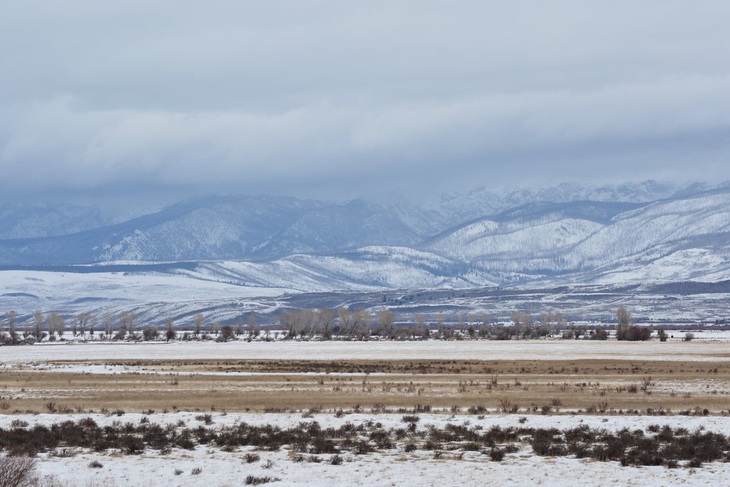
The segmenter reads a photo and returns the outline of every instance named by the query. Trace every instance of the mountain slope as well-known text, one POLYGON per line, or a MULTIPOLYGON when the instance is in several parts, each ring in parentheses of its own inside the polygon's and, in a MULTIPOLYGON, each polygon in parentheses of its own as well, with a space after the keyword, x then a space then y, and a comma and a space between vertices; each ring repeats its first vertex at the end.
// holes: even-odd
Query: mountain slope
MULTIPOLYGON (((542 191, 506 195, 516 202, 525 198, 553 196, 556 201, 542 200, 527 202, 466 222, 458 220, 451 208, 427 209, 390 197, 377 201, 361 199, 343 203, 329 203, 281 197, 215 197, 180 203, 158 212, 113 225, 58 236, 0 240, 0 266, 57 266, 109 262, 189 262, 179 270, 197 279, 227 279, 235 285, 271 287, 304 291, 315 290, 482 286, 559 278, 571 282, 617 282, 624 280, 704 279, 714 281, 730 278, 726 264, 730 255, 730 186, 685 186, 667 198, 640 202, 651 195, 671 193, 671 188, 649 183, 582 190, 564 185, 542 191), (559 201, 574 196, 592 195, 600 199, 559 201)), ((478 214, 486 209, 473 208, 465 213, 478 214)), ((471 201, 474 194, 467 194, 462 203, 471 201)))
POLYGON ((217 197, 177 204, 159 212, 114 225, 56 237, 0 240, 0 265, 57 265, 125 260, 153 261, 264 258, 299 252, 313 252, 330 251, 373 244, 400 245, 416 244, 428 235, 422 226, 404 222, 392 211, 377 205, 356 200, 343 205, 278 197, 244 197, 217 197))
MULTIPOLYGON (((443 234, 427 243, 423 248, 448 258, 463 261, 485 271, 509 280, 581 272, 588 278, 592 270, 599 275, 600 269, 617 265, 624 259, 648 263, 678 251, 690 249, 700 241, 726 242, 730 231, 730 192, 726 190, 715 190, 679 199, 660 201, 619 213, 604 221, 595 218, 595 212, 589 211, 583 214, 572 205, 543 206, 542 211, 516 211, 511 219, 505 217, 480 220, 443 234)), ((723 259, 727 249, 722 245, 705 249, 723 259)), ((583 204, 588 209, 593 204, 583 204)))

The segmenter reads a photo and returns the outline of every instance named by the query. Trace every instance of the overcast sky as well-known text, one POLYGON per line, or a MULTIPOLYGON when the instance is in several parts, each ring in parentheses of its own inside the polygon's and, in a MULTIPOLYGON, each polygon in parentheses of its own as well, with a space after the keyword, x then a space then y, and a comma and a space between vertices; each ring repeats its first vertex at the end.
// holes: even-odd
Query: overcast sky
POLYGON ((0 191, 5 195, 109 194, 274 193, 337 198, 362 195, 374 189, 426 194, 462 187, 552 183, 569 180, 608 181, 654 179, 674 181, 730 179, 730 1, 594 1, 397 1, 242 1, 46 1, 22 0, 3 4, 0 28, 0 191))

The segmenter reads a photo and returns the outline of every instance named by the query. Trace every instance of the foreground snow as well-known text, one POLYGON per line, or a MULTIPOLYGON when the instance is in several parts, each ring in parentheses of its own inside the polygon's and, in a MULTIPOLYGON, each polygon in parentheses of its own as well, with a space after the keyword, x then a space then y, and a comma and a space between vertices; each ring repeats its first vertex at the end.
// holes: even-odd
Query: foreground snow
MULTIPOLYGON (((730 478, 730 463, 706 463, 701 468, 623 467, 617 462, 604 462, 566 457, 539 457, 527 445, 496 463, 480 452, 465 452, 460 459, 455 451, 445 452, 439 459, 430 451, 405 452, 402 444, 394 448, 361 455, 344 453, 342 465, 332 465, 329 461, 333 455, 319 455, 321 463, 295 462, 293 453, 287 448, 277 451, 261 451, 246 447, 227 453, 216 447, 199 446, 193 450, 173 450, 167 453, 149 450, 140 455, 126 455, 115 452, 98 453, 77 451, 53 456, 43 453, 38 464, 38 473, 51 476, 69 485, 116 486, 151 486, 174 485, 207 486, 238 486, 244 484, 247 476, 277 478, 271 485, 282 486, 305 485, 316 486, 367 485, 411 486, 416 485, 512 486, 535 485, 575 486, 594 485, 682 485, 695 486, 718 485, 719 480, 730 478), (248 464, 245 453, 254 453, 260 457, 248 464), (96 460, 102 468, 93 468, 89 465, 96 460)), ((632 429, 666 425, 694 430, 699 428, 726 435, 730 433, 730 417, 643 417, 558 415, 552 416, 489 415, 482 417, 442 414, 421 414, 418 429, 451 424, 487 429, 493 426, 567 429, 582 425, 615 431, 625 427, 632 429)), ((213 425, 224 426, 244 422, 257 425, 270 424, 283 427, 316 421, 323 427, 338 427, 348 422, 356 425, 369 421, 381 422, 384 428, 404 427, 401 414, 349 414, 339 417, 332 414, 316 414, 312 417, 300 414, 212 414, 213 425)), ((36 415, 32 416, 0 416, 0 427, 8 428, 13 420, 26 420, 30 427, 37 424, 48 425, 68 420, 76 421, 89 415, 36 415)), ((194 413, 151 414, 145 420, 163 425, 184 422, 189 428, 202 424, 194 413)), ((109 425, 116 421, 139 424, 143 417, 140 413, 121 416, 90 415, 99 425, 109 425)))

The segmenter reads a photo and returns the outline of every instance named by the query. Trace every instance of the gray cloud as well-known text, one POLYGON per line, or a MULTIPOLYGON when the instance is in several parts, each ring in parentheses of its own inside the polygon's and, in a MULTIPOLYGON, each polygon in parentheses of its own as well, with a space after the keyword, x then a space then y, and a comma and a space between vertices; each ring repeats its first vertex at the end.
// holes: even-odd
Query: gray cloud
POLYGON ((113 5, 75 1, 52 4, 29 1, 6 7, 0 23, 0 58, 6 74, 0 78, 0 188, 5 192, 91 192, 111 187, 172 191, 238 191, 356 195, 373 188, 425 188, 436 193, 451 185, 575 179, 631 179, 649 177, 676 179, 730 179, 730 59, 729 5, 721 1, 688 2, 503 2, 375 1, 357 5, 332 1, 211 2, 126 2, 113 5))

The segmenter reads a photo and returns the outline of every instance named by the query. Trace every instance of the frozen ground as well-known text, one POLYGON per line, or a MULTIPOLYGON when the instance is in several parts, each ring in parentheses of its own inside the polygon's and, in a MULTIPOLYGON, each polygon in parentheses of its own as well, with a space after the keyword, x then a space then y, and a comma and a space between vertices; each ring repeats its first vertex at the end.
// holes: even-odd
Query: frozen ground
MULTIPOLYGON (((249 475, 280 479, 268 485, 279 486, 422 486, 518 486, 533 485, 556 486, 612 485, 631 486, 663 486, 674 485, 697 486, 720 485, 730 477, 730 463, 705 463, 701 468, 623 467, 617 462, 604 462, 566 457, 543 457, 535 455, 526 444, 497 463, 481 452, 465 452, 461 459, 456 451, 445 452, 438 460, 431 451, 404 452, 404 445, 396 444, 394 448, 360 455, 344 452, 341 466, 328 463, 332 455, 320 455, 322 463, 294 462, 291 451, 287 447, 275 452, 254 450, 248 447, 226 453, 215 447, 200 446, 193 450, 173 450, 168 453, 149 450, 140 455, 126 455, 116 452, 96 453, 78 450, 55 456, 41 455, 37 471, 43 475, 51 475, 68 485, 115 486, 241 486, 249 475), (247 464, 244 454, 255 452, 261 459, 247 464), (91 461, 100 462, 102 468, 90 468, 91 461)), ((625 427, 647 429, 650 425, 682 427, 692 431, 700 428, 717 433, 730 434, 730 417, 643 417, 555 415, 551 416, 488 415, 483 417, 441 414, 421 414, 418 428, 427 429, 430 424, 441 428, 448 423, 486 429, 496 425, 500 427, 571 428, 581 425, 615 431, 625 427)), ((299 414, 212 414, 214 426, 230 425, 240 422, 259 425, 272 424, 283 427, 316 421, 323 427, 378 421, 386 428, 403 427, 402 414, 350 414, 338 418, 331 414, 316 414, 308 419, 299 414)), ((193 413, 151 414, 147 420, 163 425, 183 421, 189 428, 201 424, 193 413)), ((89 415, 37 415, 22 417, 30 426, 84 418, 89 415)), ((139 424, 143 416, 138 413, 121 416, 91 415, 101 427, 117 421, 139 424)), ((7 428, 17 416, 0 416, 0 427, 7 428)))
POLYGON ((255 342, 234 341, 226 343, 207 342, 133 343, 47 343, 30 346, 0 347, 0 363, 11 363, 34 361, 84 360, 123 359, 313 359, 325 360, 392 359, 530 360, 551 359, 555 360, 592 359, 715 361, 730 361, 730 349, 726 341, 694 342, 633 342, 566 340, 482 341, 346 342, 339 341, 321 342, 297 342, 293 341, 255 342))
MULTIPOLYGON (((482 452, 451 450, 436 458, 433 451, 422 449, 406 452, 404 443, 397 441, 394 447, 364 454, 342 452, 342 465, 331 465, 332 454, 320 454, 320 463, 294 461, 295 454, 288 446, 274 452, 245 447, 226 452, 213 445, 198 446, 192 450, 175 449, 165 452, 148 448, 140 455, 127 455, 115 450, 100 452, 77 449, 40 454, 37 470, 40 475, 52 476, 64 486, 113 487, 212 486, 242 486, 248 476, 277 479, 264 485, 281 486, 485 486, 518 486, 531 485, 581 487, 588 485, 647 486, 699 486, 722 485, 730 476, 730 463, 706 462, 699 468, 623 467, 616 461, 602 462, 571 457, 544 457, 535 454, 527 443, 519 443, 519 449, 497 462, 482 452), (254 452, 260 458, 248 464, 245 454, 254 452), (96 461, 102 468, 90 467, 96 461)), ((153 359, 348 359, 479 359, 488 360, 593 359, 712 361, 730 361, 728 342, 715 336, 711 340, 692 342, 643 343, 548 340, 536 341, 315 342, 251 342, 93 343, 41 344, 32 346, 0 347, 0 374, 9 369, 54 369, 97 374, 125 372, 123 366, 51 363, 64 360, 153 359)), ((638 416, 571 414, 564 409, 559 415, 487 414, 483 416, 443 413, 419 414, 418 429, 425 431, 431 425, 441 428, 450 424, 486 430, 494 426, 568 429, 583 425, 615 432, 623 428, 647 431, 650 426, 668 426, 730 435, 730 416, 638 416)), ((330 411, 311 415, 299 413, 211 413, 212 427, 217 428, 241 423, 290 427, 315 421, 324 427, 381 422, 384 428, 404 428, 403 414, 379 413, 348 414, 338 417, 330 411)), ((188 429, 202 425, 198 411, 148 414, 128 413, 120 416, 99 414, 24 414, 0 415, 0 428, 12 428, 14 420, 27 422, 26 428, 91 417, 98 425, 141 424, 143 420, 162 425, 182 425, 188 429)), ((662 385, 682 393, 700 386, 679 382, 662 385)), ((721 381, 711 386, 723 390, 727 385, 721 381)))

